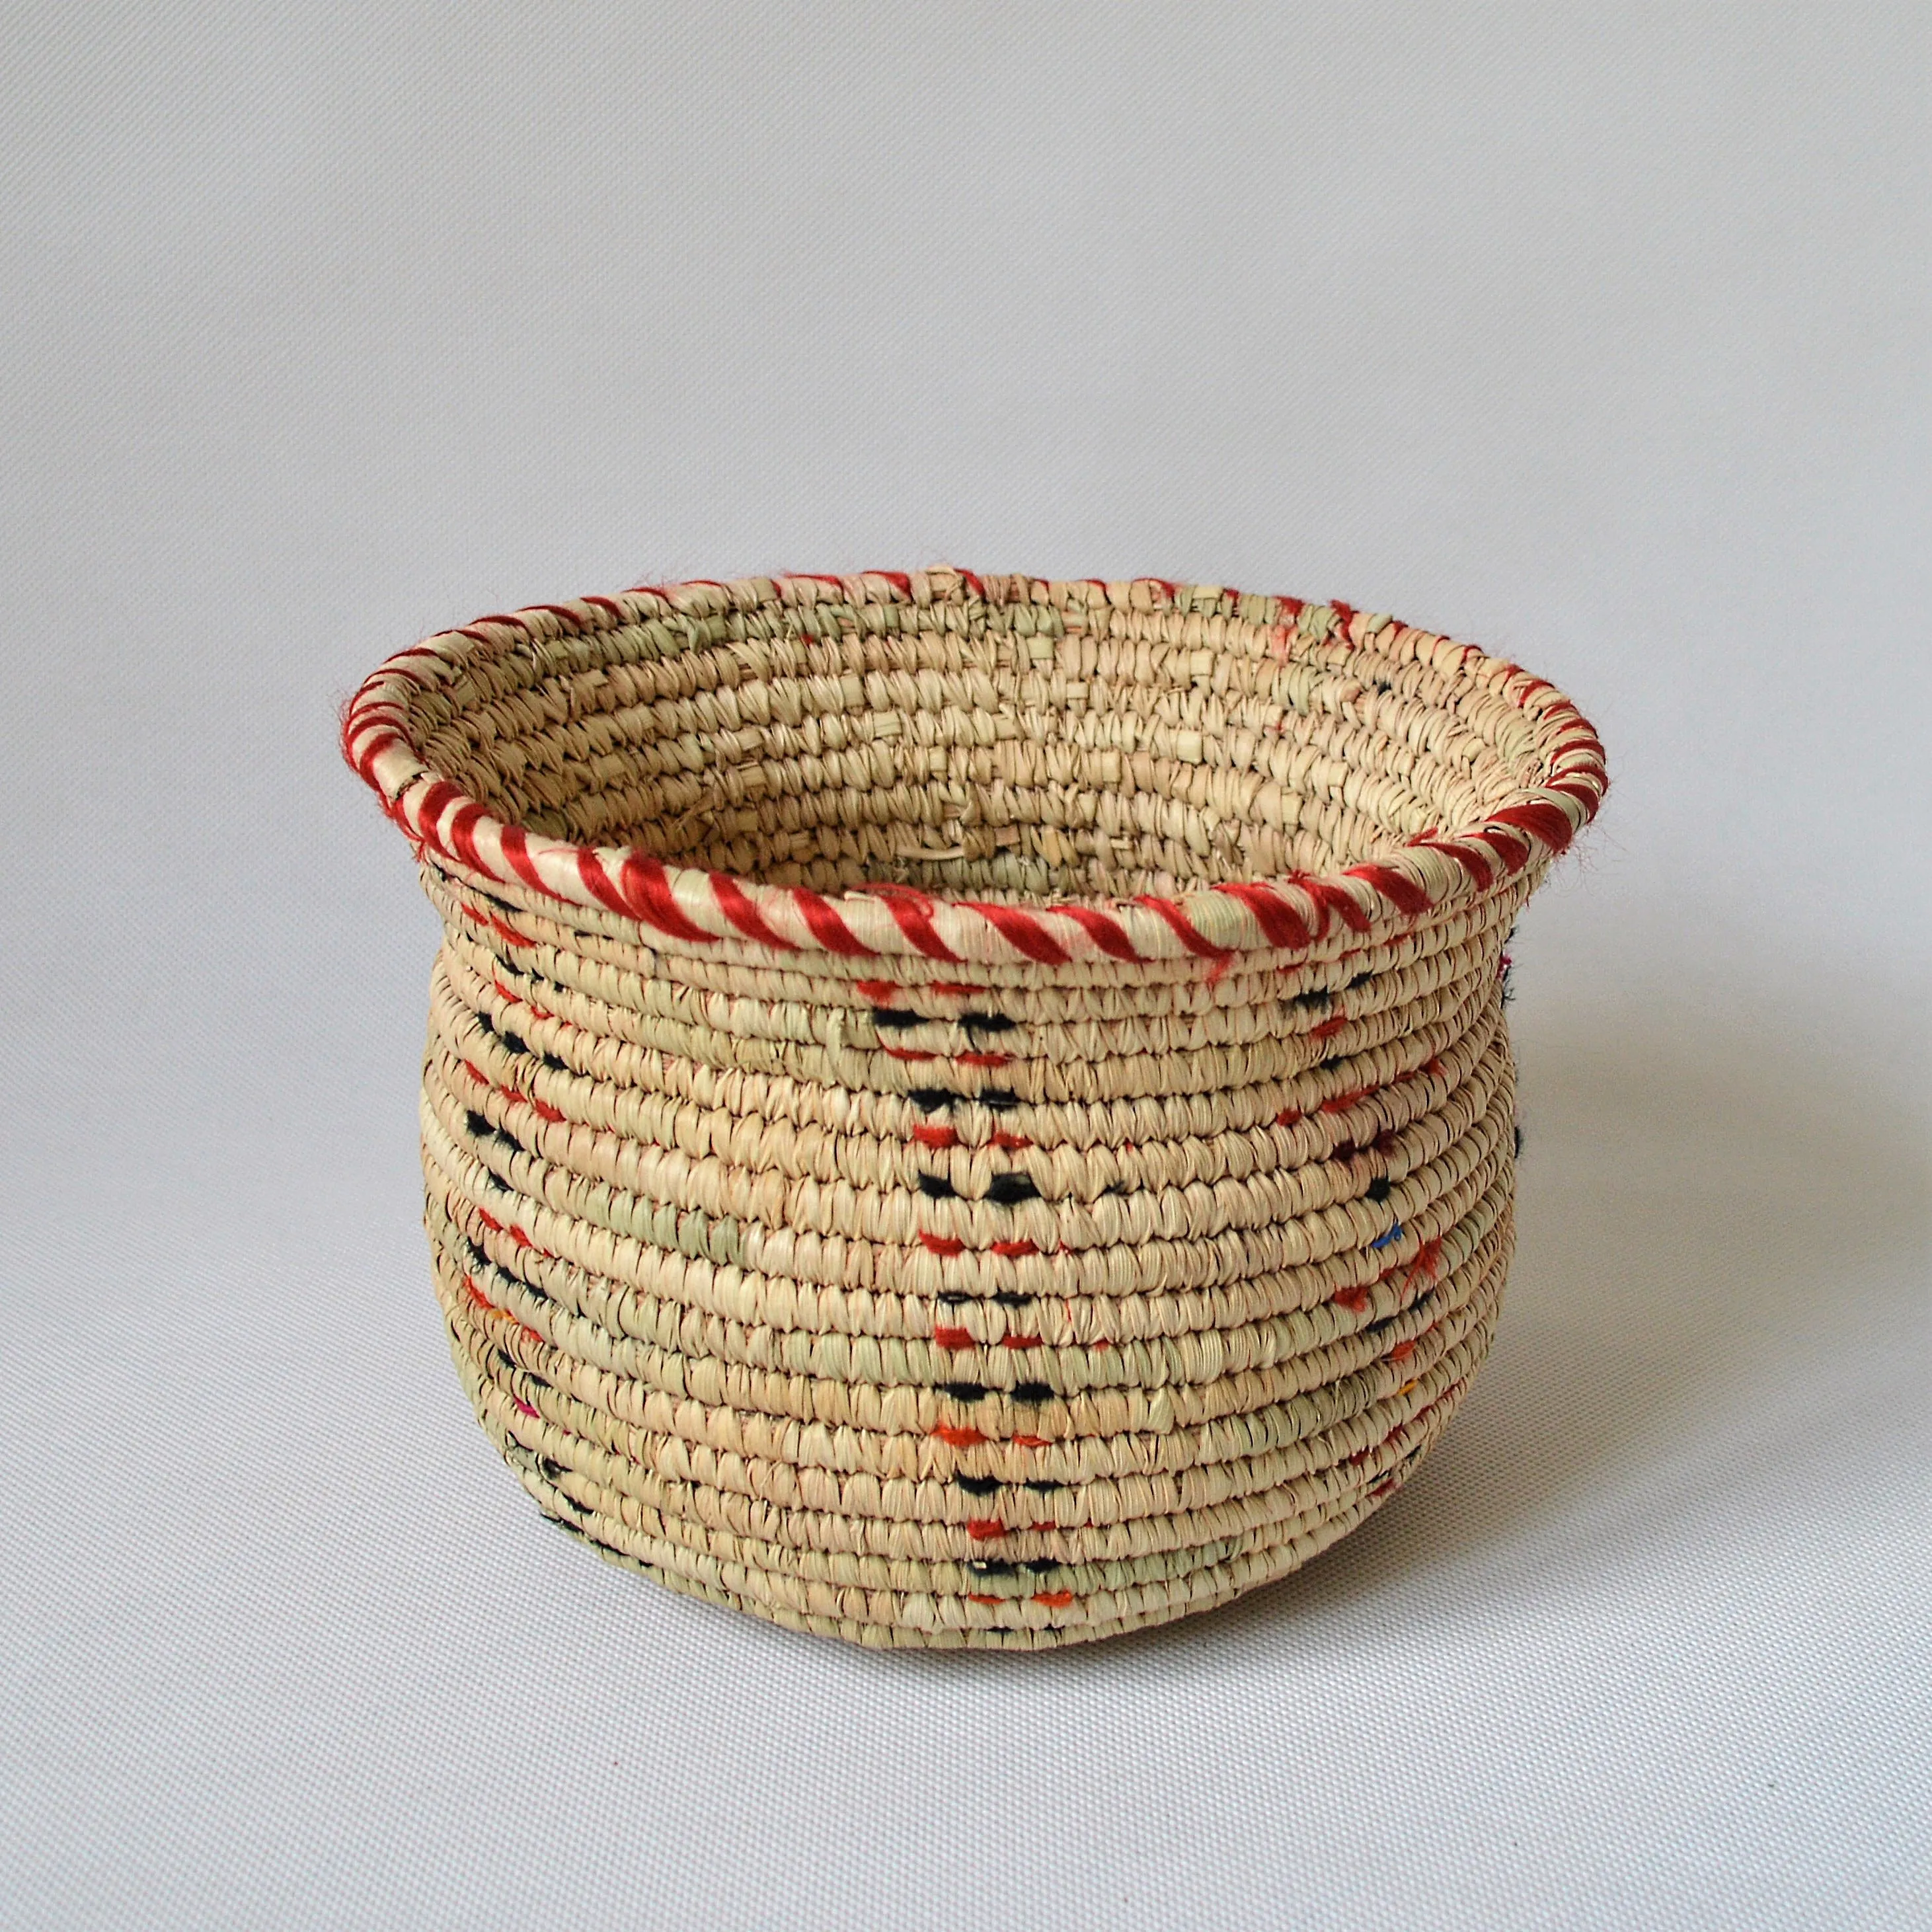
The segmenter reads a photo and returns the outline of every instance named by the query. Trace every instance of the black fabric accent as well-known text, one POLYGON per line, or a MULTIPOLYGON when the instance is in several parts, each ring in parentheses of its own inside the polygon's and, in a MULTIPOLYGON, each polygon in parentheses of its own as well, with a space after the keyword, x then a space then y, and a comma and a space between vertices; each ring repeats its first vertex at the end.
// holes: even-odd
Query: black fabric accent
POLYGON ((969 1561, 966 1567, 975 1575, 984 1577, 1007 1577, 1016 1574, 1018 1566, 1012 1562, 998 1559, 975 1559, 969 1561))
POLYGON ((985 1397, 988 1392, 984 1384, 965 1380, 962 1382, 947 1382, 939 1384, 941 1391, 951 1398, 967 1405, 976 1403, 985 1397))
POLYGON ((1347 982, 1348 988, 1352 990, 1367 984, 1377 976, 1372 970, 1365 970, 1357 974, 1347 982))
POLYGON ((521 1036, 506 1028, 499 1028, 497 1035, 500 1043, 512 1053, 519 1055, 528 1054, 530 1050, 525 1040, 521 1036))
POLYGON ((1392 1192, 1392 1184, 1386 1176, 1378 1176, 1370 1181, 1365 1192, 1366 1199, 1379 1204, 1388 1199, 1392 1192))
POLYGON ((998 1204, 1014 1204, 1040 1198, 1040 1190, 1030 1176, 1022 1173, 1010 1172, 995 1175, 990 1182, 985 1198, 998 1204))
POLYGON ((998 1305, 1010 1309, 1016 1309, 1031 1304, 1036 1298, 1029 1294, 1012 1291, 997 1291, 992 1298, 998 1305))
POLYGON ((954 1482, 969 1495, 982 1498, 994 1494, 1001 1486, 998 1480, 992 1478, 956 1475, 954 1482))
POLYGON ((926 1017, 910 1010, 886 1008, 873 1009, 872 1015, 876 1027, 888 1030, 907 1030, 926 1023, 926 1017))
POLYGON ((1010 1089, 988 1088, 982 1090, 975 1096, 982 1104, 994 1111, 1006 1111, 1017 1107, 1022 1104, 1018 1096, 1010 1089))
POLYGON ((1051 1385, 1045 1382, 1030 1381, 1016 1384, 1011 1392, 1013 1400, 1022 1403, 1031 1404, 1042 1403, 1054 1399, 1055 1392, 1051 1385))
POLYGON ((551 1071, 568 1074, 572 1071, 568 1064, 554 1053, 544 1052, 541 1057, 542 1064, 551 1071))
POLYGON ((1514 1128, 1514 1153, 1516 1156, 1520 1157, 1523 1151, 1525 1143, 1525 1136, 1523 1128, 1519 1124, 1514 1128))
POLYGON ((1064 1481, 1054 1479, 1029 1480, 1024 1486, 1029 1491, 1043 1495, 1056 1492, 1069 1486, 1064 1481))
POLYGON ((930 1113, 944 1108, 960 1096, 944 1090, 933 1088, 917 1088, 909 1090, 907 1097, 925 1112, 930 1113))
POLYGON ((1020 1022, 1004 1014, 970 1012, 959 1015, 958 1023, 970 1035, 976 1036, 982 1034, 999 1034, 1014 1030, 1020 1022))
POLYGON ((1295 1006, 1318 1010, 1324 1009, 1331 1003, 1333 996, 1328 990, 1323 988, 1313 988, 1292 995, 1289 1003, 1295 1006))
POLYGON ((941 1176, 922 1172, 917 1177, 919 1190, 927 1198, 935 1199, 956 1198, 958 1192, 950 1180, 941 1176))

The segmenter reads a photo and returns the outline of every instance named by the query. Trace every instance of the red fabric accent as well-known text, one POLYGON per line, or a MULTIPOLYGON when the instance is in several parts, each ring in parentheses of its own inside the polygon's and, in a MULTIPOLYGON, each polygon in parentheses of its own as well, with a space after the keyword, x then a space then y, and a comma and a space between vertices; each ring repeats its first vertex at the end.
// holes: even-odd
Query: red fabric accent
POLYGON ((418 805, 416 816, 422 836, 432 850, 446 856, 453 856, 442 844, 436 821, 449 804, 462 796, 458 788, 445 779, 436 779, 429 788, 418 805))
POLYGON ((1051 1446, 1049 1438, 1026 1434, 1016 1434, 1010 1438, 1014 1445, 1029 1448, 1042 1448, 1051 1446))
POLYGON ((922 1230, 918 1236, 921 1242, 930 1252, 943 1257, 955 1256, 964 1252, 965 1245, 963 1240, 922 1230))
POLYGON ((963 1327, 935 1325, 933 1332, 934 1343, 943 1350, 954 1353, 970 1350, 976 1345, 970 1332, 963 1327))
POLYGON ((1347 641, 1348 628, 1357 614, 1354 608, 1340 600, 1330 599, 1330 607, 1335 614, 1343 638, 1347 641))
POLYGON ((1170 899, 1144 895, 1137 896, 1136 902, 1155 912, 1169 926, 1190 952, 1202 957, 1219 960, 1229 956, 1232 949, 1220 946, 1207 940, 1190 921, 1178 903, 1170 899))
POLYGON ((1291 1107, 1282 1109, 1276 1118, 1274 1125, 1284 1127, 1292 1127, 1298 1124, 1304 1117, 1301 1110, 1291 1107))
POLYGON ((913 1138, 922 1146, 935 1150, 944 1150, 958 1144, 958 1138, 956 1130, 948 1126, 920 1125, 912 1130, 913 1138))
POLYGON ((1505 808, 1492 814, 1491 823, 1501 823, 1533 834, 1557 854, 1566 850, 1574 836, 1570 821, 1560 808, 1544 801, 1534 801, 1505 808))
POLYGON ((1514 836, 1506 837, 1488 826, 1472 835, 1472 838, 1495 854, 1508 876, 1514 877, 1527 862, 1530 854, 1527 839, 1517 842, 1522 835, 1516 832, 1514 836))
POLYGON ((350 758, 346 734, 344 743, 344 755, 355 770, 372 787, 376 784, 373 769, 375 760, 383 752, 397 745, 407 746, 407 741, 398 730, 389 729, 380 731, 364 743, 360 754, 350 758))
POLYGON ((1142 958, 1118 920, 1095 908, 1068 905, 1052 908, 1056 916, 1070 919, 1080 926, 1097 949, 1112 958, 1132 963, 1141 963, 1142 958))
POLYGON ((1037 1335, 1010 1334, 1002 1338, 1000 1346, 1010 1350, 1024 1351, 1043 1346, 1042 1337, 1037 1335))
POLYGON ((876 956, 874 950, 856 938, 828 900, 802 887, 794 887, 792 896, 803 913, 808 926, 826 951, 844 957, 876 956))
POLYGON ((1328 931, 1329 915, 1332 911, 1352 932, 1366 935, 1371 929, 1371 920, 1352 895, 1340 885, 1313 874, 1298 872, 1290 875, 1293 883, 1306 892, 1317 908, 1317 923, 1313 937, 1318 940, 1328 931))
POLYGON ((948 981, 934 981, 931 982, 930 991, 949 997, 966 997, 986 993, 992 989, 987 986, 970 982, 959 982, 948 981))
POLYGON ((997 1606, 1004 1600, 997 1596, 967 1592, 964 1599, 983 1606, 997 1606))
POLYGON ((487 1088, 491 1084, 486 1076, 471 1062, 466 1058, 461 1060, 460 1064, 470 1078, 479 1085, 487 1088))
POLYGON ((931 917, 934 902, 914 889, 888 884, 867 885, 862 890, 884 902, 907 938, 925 956, 953 963, 961 963, 960 958, 939 938, 931 917))
POLYGON ((1332 1037, 1345 1030, 1349 1022, 1346 1016, 1338 1014, 1312 1030, 1306 1036, 1312 1040, 1318 1041, 1332 1037))
POLYGON ((994 1519, 969 1519, 966 1526, 970 1537, 976 1542, 989 1541, 1002 1538, 1006 1534, 1006 1526, 1002 1521, 994 1519))
POLYGON ((1378 890, 1407 916, 1415 916, 1430 910, 1432 903, 1424 887, 1396 868, 1382 865, 1364 865, 1348 868, 1347 876, 1362 879, 1378 890))
POLYGON ((724 916, 750 939, 778 950, 792 952, 800 950, 796 944, 784 937, 770 926, 753 901, 744 892, 736 880, 728 874, 713 872, 710 876, 714 899, 724 916))
POLYGON ((879 1049, 888 1056, 902 1061, 916 1063, 928 1062, 938 1059, 940 1056, 932 1052, 883 1046, 879 1049))
POLYGON ((529 1104, 541 1118, 551 1124, 560 1124, 566 1118, 562 1111, 532 1096, 529 1100, 529 1104))
POLYGON ((490 1232, 500 1233, 502 1232, 502 1224, 493 1217, 488 1211, 478 1208, 473 1210, 480 1222, 490 1232))
POLYGON ((1420 848, 1444 854, 1460 866, 1479 888, 1486 888, 1493 878, 1489 866, 1476 848, 1461 842, 1432 838, 1416 841, 1420 848))
POLYGON ((1366 1286, 1356 1285, 1337 1291, 1331 1298, 1335 1304, 1353 1313, 1360 1313, 1368 1304, 1370 1297, 1370 1290, 1366 1286))
POLYGON ((1412 1340, 1404 1340, 1390 1349, 1387 1359, 1392 1364, 1406 1360, 1414 1351, 1414 1342, 1412 1340))
POLYGON ((560 896, 544 881, 528 849, 527 834, 521 826, 507 824, 503 829, 500 840, 506 860, 523 883, 551 898, 560 896))
POLYGON ((1015 1258, 1036 1255, 1040 1251, 1036 1244, 1029 1239, 1006 1241, 998 1241, 991 1244, 991 1252, 1004 1258, 1015 1258))
POLYGON ((1034 1143, 1028 1138, 999 1130, 992 1136, 991 1144, 996 1149, 1009 1151, 1016 1151, 1031 1147, 1034 1143))
POLYGON ((1074 1600, 1074 1594, 1069 1589, 1052 1592, 1036 1593, 1031 1600, 1046 1607, 1057 1609, 1070 1606, 1074 1600))
POLYGON ((962 1066, 983 1069, 996 1069, 1010 1064, 1014 1057, 1004 1053, 966 1052, 954 1057, 957 1064, 962 1066))
POLYGON ((450 821, 450 849, 473 872, 480 872, 487 878, 494 878, 494 873, 483 862, 483 854, 477 851, 476 824, 488 815, 473 798, 450 821))
POLYGON ((1026 957, 1042 964, 1056 966, 1068 963, 1072 956, 1064 946, 1047 932, 1038 916, 1015 908, 968 901, 964 905, 986 920, 1015 949, 1026 957))
POLYGON ((941 1424, 935 1426, 931 1432, 934 1436, 954 1448, 970 1448, 983 1444, 988 1439, 982 1432, 976 1429, 941 1424))
POLYGON ((888 582, 906 598, 910 600, 912 593, 909 573, 895 571, 874 570, 863 572, 862 575, 879 578, 888 582))
POLYGON ((1346 1112, 1366 1099, 1375 1090, 1372 1088, 1366 1087, 1339 1094, 1320 1102, 1320 1112, 1332 1114, 1346 1112))
POLYGON ((1290 905, 1271 888, 1261 883, 1220 884, 1212 889, 1238 900, 1253 914, 1265 938, 1271 945, 1297 950, 1306 949, 1313 938, 1306 924, 1290 905))
POLYGON ((691 942, 716 943, 717 936, 698 926, 687 916, 675 899, 664 863, 654 856, 633 850, 626 854, 620 872, 623 895, 636 916, 670 937, 691 942))
POLYGON ((580 878, 592 897, 609 910, 627 917, 635 916, 620 892, 611 882, 602 862, 594 849, 581 846, 577 849, 577 863, 580 878))
POLYGON ((855 982, 855 989, 862 998, 875 1005, 887 1005, 898 989, 896 982, 880 980, 867 980, 855 982))

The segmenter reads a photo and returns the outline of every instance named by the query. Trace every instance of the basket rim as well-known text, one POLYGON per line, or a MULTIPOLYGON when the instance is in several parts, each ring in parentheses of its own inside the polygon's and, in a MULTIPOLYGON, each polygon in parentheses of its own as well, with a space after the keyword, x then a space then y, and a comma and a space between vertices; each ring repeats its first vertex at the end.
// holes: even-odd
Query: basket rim
POLYGON ((1325 604, 1151 578, 1110 580, 982 575, 950 566, 922 571, 690 580, 484 616, 397 652, 363 681, 343 714, 340 748, 424 862, 490 887, 632 922, 658 950, 701 950, 724 942, 787 952, 1060 965, 1085 958, 1135 963, 1194 955, 1218 968, 1247 952, 1307 953, 1335 935, 1362 940, 1473 904, 1560 855, 1594 817, 1609 785, 1601 742, 1571 700, 1512 662, 1335 600, 1325 604), (646 622, 820 603, 1003 604, 1037 602, 1234 617, 1280 630, 1358 648, 1391 626, 1424 644, 1460 652, 1454 674, 1513 702, 1530 723, 1540 782, 1516 788, 1470 825, 1424 831, 1370 860, 1331 871, 1214 884, 1177 896, 957 898, 895 882, 862 882, 832 895, 670 863, 635 847, 597 847, 545 837, 502 820, 425 761, 407 731, 411 698, 455 676, 475 654, 646 622))

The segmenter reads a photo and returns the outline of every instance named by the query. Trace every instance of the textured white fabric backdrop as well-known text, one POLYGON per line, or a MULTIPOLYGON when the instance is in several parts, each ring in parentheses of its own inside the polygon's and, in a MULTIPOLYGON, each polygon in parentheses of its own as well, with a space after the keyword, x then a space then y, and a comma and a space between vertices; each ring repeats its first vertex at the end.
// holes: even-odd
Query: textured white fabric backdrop
POLYGON ((0 1922, 9 1927, 1031 1928, 1899 1928, 1932 1917, 1927 1476, 1928 822, 1928 39, 1923 6, 551 8, 383 4, 0 8, 0 574, 8 826, 1 938, 0 1922), (1493 1361, 1430 1466, 1382 1516, 1305 1574, 1215 1617, 1042 1659, 863 1656, 676 1599, 600 1565, 543 1523, 471 1423, 442 1343, 418 1225, 413 1096, 434 931, 400 842, 334 758, 333 706, 392 648, 481 611, 667 576, 939 561, 983 568, 1209 579, 1385 608, 1514 655, 1569 690, 1603 730, 1616 783, 1602 825, 1526 919, 1516 1016, 1528 1124, 1520 1255, 1493 1361))

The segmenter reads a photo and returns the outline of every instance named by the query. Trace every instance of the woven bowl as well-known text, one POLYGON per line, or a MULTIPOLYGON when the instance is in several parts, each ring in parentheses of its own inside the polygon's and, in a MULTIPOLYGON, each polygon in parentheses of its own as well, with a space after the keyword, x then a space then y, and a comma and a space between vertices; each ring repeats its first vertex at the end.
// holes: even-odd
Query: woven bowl
POLYGON ((1487 1350, 1512 1245, 1513 1075, 1502 1008, 1505 938, 1524 899, 1598 807, 1607 782, 1598 738, 1567 698, 1514 665, 1380 615, 1157 580, 1060 583, 939 570, 659 586, 488 618, 399 653, 365 682, 346 717, 344 750, 411 842, 446 935, 435 967, 420 1117, 434 1271, 458 1369, 484 1427, 544 1513, 605 1556, 694 1594, 862 1644, 1035 1648, 1094 1638, 1210 1607, 1292 1570, 1377 1508, 1444 1430, 1487 1350))

